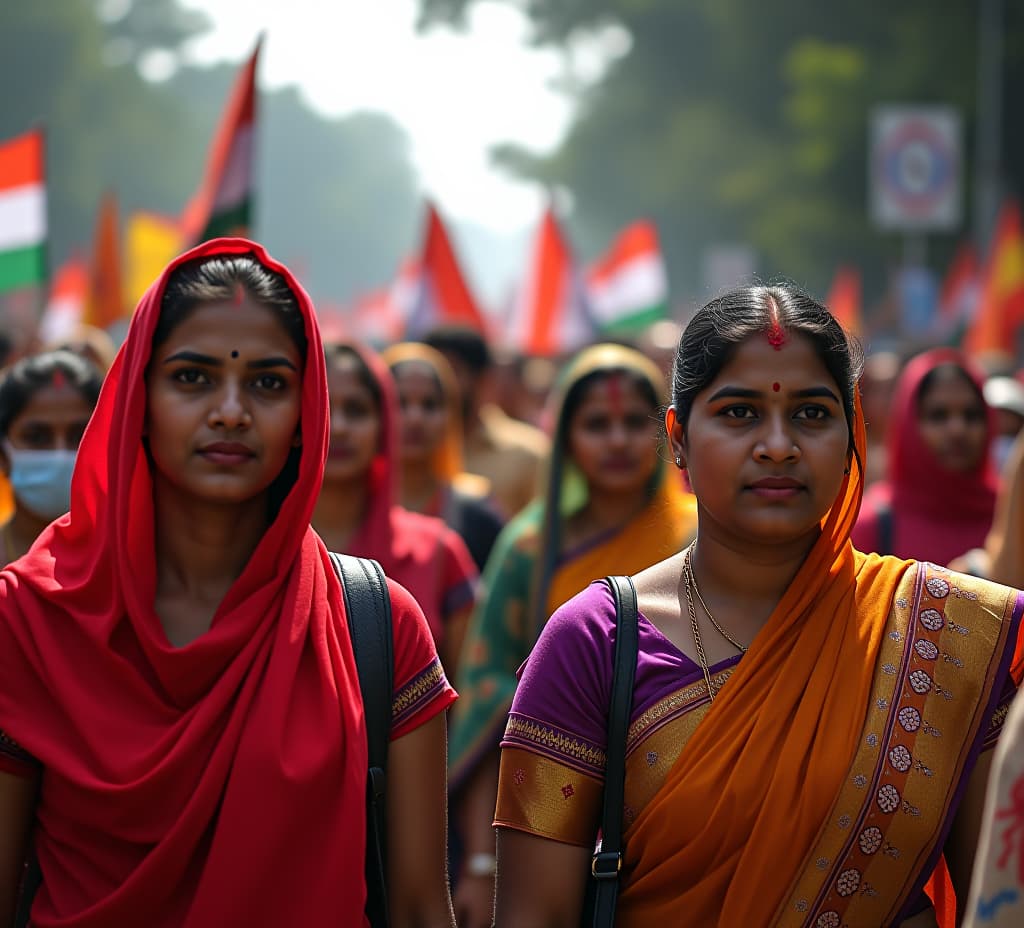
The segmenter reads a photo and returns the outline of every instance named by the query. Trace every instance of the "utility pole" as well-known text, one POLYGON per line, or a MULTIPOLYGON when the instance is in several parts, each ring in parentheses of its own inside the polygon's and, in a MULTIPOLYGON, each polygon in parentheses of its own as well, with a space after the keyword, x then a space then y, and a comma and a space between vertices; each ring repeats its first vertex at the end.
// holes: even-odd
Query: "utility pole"
POLYGON ((973 239, 979 254, 986 255, 1002 195, 1002 166, 1001 162, 1003 93, 1003 0, 979 0, 977 86, 975 147, 974 154, 973 239))

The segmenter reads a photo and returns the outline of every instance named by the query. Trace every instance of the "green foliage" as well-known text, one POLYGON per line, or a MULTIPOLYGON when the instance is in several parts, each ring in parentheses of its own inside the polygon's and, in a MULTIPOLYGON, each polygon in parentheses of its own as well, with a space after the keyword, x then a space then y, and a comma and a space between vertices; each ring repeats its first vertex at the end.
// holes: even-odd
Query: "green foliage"
MULTIPOLYGON (((877 293, 902 247, 898 236, 877 231, 870 223, 867 204, 867 143, 871 107, 886 103, 950 103, 962 109, 967 153, 973 141, 978 8, 976 2, 912 0, 887 4, 840 0, 827 4, 798 0, 509 0, 530 15, 537 41, 558 46, 612 20, 632 35, 631 50, 580 96, 575 120, 558 150, 545 154, 523 151, 510 142, 495 149, 497 162, 516 175, 567 188, 575 204, 571 225, 585 253, 602 247, 619 226, 640 213, 653 217, 662 229, 676 296, 698 296, 701 255, 713 243, 744 242, 757 249, 762 276, 788 276, 822 293, 838 262, 860 263, 877 293)), ((1024 187, 1024 126, 1010 118, 1024 84, 1024 5, 1005 1, 1005 157, 1009 189, 1024 187)), ((421 0, 422 23, 458 22, 475 0, 421 0)), ((966 228, 953 235, 933 236, 930 252, 939 269, 966 228)))
MULTIPOLYGON (((10 90, 0 111, 0 138, 11 137, 40 122, 47 129, 51 268, 75 249, 89 250, 98 200, 105 189, 116 189, 124 212, 143 208, 176 215, 198 185, 213 132, 237 66, 208 69, 182 68, 166 83, 150 84, 139 76, 137 64, 152 52, 177 53, 182 43, 204 28, 205 18, 180 9, 175 0, 132 0, 124 15, 111 21, 100 20, 93 0, 35 0, 5 5, 0 33, 0 79, 10 90)), ((389 117, 364 113, 341 119, 323 119, 313 112, 293 89, 261 94, 256 233, 282 260, 291 261, 314 294, 339 300, 389 279, 415 231, 420 203, 406 135, 389 117)))

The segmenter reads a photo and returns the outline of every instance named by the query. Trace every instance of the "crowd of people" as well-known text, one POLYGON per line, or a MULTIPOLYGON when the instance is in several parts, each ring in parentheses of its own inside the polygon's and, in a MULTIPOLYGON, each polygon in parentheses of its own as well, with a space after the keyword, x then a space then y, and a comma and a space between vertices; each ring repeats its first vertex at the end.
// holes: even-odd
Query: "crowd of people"
POLYGON ((590 346, 562 364, 541 412, 528 423, 500 403, 496 363, 484 334, 452 325, 377 353, 356 341, 323 341, 312 302, 289 270, 246 239, 216 239, 174 260, 140 302, 117 356, 96 332, 13 361, 0 374, 0 464, 9 484, 0 588, 0 927, 337 925, 406 928, 580 926, 597 866, 606 782, 613 783, 609 720, 625 617, 604 577, 626 575, 635 601, 636 660, 626 729, 616 925, 940 927, 1020 924, 1024 913, 1024 703, 1014 698, 1024 672, 1024 430, 1024 390, 1010 371, 984 371, 958 350, 940 347, 890 365, 864 356, 826 307, 791 286, 745 286, 714 298, 677 331, 668 365, 665 335, 590 346), (336 568, 331 551, 376 560, 386 574, 388 679, 379 681, 390 713, 386 773, 370 768, 375 719, 356 633, 358 591, 336 568), (374 906, 373 847, 383 847, 383 909, 374 906), (368 794, 387 811, 377 846, 368 794))

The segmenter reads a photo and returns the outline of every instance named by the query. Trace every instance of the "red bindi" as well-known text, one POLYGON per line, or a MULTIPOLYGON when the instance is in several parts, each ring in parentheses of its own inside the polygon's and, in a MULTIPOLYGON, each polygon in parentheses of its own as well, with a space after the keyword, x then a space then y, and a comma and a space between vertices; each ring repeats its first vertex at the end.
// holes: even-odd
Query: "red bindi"
POLYGON ((608 379, 608 398, 613 416, 618 417, 622 415, 624 405, 621 379, 621 375, 617 373, 612 373, 608 379))
POLYGON ((786 339, 785 332, 782 325, 778 305, 774 297, 769 297, 767 301, 768 303, 769 327, 767 338, 770 345, 776 350, 780 350, 786 339))
POLYGON ((241 283, 236 283, 235 291, 233 297, 233 305, 237 308, 241 306, 245 298, 245 289, 241 283))
POLYGON ((60 369, 56 369, 53 374, 52 379, 52 386, 56 389, 61 389, 67 384, 67 379, 65 373, 60 369))
POLYGON ((779 392, 781 388, 780 384, 777 382, 773 382, 772 387, 773 392, 779 392))

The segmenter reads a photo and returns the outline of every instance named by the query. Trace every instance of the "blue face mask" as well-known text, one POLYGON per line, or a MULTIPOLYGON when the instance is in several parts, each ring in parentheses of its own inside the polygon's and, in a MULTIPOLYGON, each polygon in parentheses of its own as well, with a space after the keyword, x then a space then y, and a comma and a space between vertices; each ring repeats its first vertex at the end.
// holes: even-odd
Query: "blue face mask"
POLYGON ((38 516, 48 519, 55 519, 69 510, 71 481, 77 452, 69 450, 31 450, 14 448, 8 442, 3 443, 11 468, 9 478, 17 502, 38 516))

